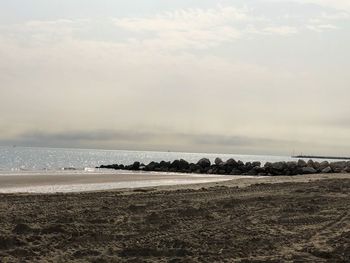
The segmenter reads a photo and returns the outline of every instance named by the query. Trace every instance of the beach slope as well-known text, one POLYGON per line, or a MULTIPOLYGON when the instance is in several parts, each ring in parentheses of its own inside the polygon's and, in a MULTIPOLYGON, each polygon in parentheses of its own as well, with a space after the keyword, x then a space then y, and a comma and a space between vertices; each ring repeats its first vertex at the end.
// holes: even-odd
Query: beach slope
POLYGON ((327 177, 315 176, 286 177, 280 180, 268 178, 264 180, 239 180, 191 186, 165 187, 83 193, 57 194, 0 194, 0 262, 205 262, 277 262, 288 261, 311 262, 350 262, 350 177, 336 175, 327 177))

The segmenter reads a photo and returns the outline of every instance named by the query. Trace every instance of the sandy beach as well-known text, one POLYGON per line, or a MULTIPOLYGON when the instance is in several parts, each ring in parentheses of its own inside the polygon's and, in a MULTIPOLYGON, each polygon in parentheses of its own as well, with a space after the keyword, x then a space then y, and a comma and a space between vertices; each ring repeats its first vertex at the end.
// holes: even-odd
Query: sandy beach
POLYGON ((348 262, 350 258, 350 177, 344 174, 330 174, 328 175, 308 175, 289 177, 267 177, 262 179, 246 178, 228 181, 202 184, 155 187, 92 192, 61 194, 0 194, 0 254, 1 262, 263 262, 348 262))
POLYGON ((216 263, 249 262, 350 263, 350 48, 350 0, 165 1, 161 0, 142 1, 26 0, 0 1, 0 263, 216 263))
POLYGON ((107 171, 101 171, 97 170, 93 172, 75 171, 32 172, 6 173, 0 173, 0 193, 60 193, 98 191, 117 189, 147 187, 156 186, 179 185, 183 185, 226 181, 232 179, 240 179, 248 177, 240 176, 231 177, 220 175, 205 175, 191 174, 169 173, 143 172, 107 171))

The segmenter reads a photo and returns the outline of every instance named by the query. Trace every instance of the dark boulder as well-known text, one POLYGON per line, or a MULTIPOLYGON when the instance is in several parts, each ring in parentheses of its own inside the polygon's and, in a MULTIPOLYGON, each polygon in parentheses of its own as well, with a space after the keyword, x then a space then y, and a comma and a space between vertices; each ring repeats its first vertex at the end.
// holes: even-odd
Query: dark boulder
POLYGON ((242 173, 242 171, 241 170, 237 168, 233 168, 230 173, 230 175, 241 175, 242 173))
POLYGON ((272 175, 282 175, 286 172, 287 164, 284 162, 277 162, 273 163, 267 162, 264 166, 266 173, 268 173, 272 175))
POLYGON ((264 167, 256 166, 254 166, 248 173, 248 175, 263 175, 263 176, 267 175, 266 170, 264 167))
POLYGON ((264 167, 256 166, 251 170, 255 170, 253 171, 257 173, 255 174, 265 174, 266 172, 265 168, 264 167))
POLYGON ((243 172, 241 173, 248 173, 252 168, 253 170, 253 166, 251 162, 248 162, 242 165, 239 165, 237 168, 243 172))
POLYGON ((320 163, 320 165, 319 169, 322 170, 330 166, 329 162, 328 161, 324 161, 320 163))
POLYGON ((226 162, 219 165, 219 167, 220 169, 225 170, 225 174, 230 174, 230 172, 236 167, 228 165, 226 162))
POLYGON ((218 174, 222 175, 226 174, 226 170, 222 169, 219 169, 218 172, 218 174))
POLYGON ((227 160, 226 163, 227 165, 233 167, 237 167, 238 165, 238 163, 233 159, 231 158, 227 160))
POLYGON ((272 164, 272 169, 279 171, 283 171, 286 167, 287 169, 287 165, 286 162, 276 162, 272 164))
POLYGON ((254 166, 253 165, 251 162, 246 162, 245 167, 245 171, 249 171, 253 169, 254 166))
POLYGON ((243 167, 244 165, 244 163, 243 162, 239 160, 237 163, 238 167, 243 167))
POLYGON ((350 166, 348 166, 344 168, 342 172, 346 173, 350 173, 350 166))
POLYGON ((158 166, 158 169, 163 172, 168 172, 170 168, 171 163, 169 162, 167 162, 163 160, 163 161, 160 162, 158 166))
POLYGON ((133 170, 133 165, 126 165, 124 169, 127 170, 133 170))
POLYGON ((106 169, 113 169, 117 170, 120 169, 118 164, 113 164, 111 165, 102 165, 99 167, 97 168, 106 169))
POLYGON ((254 169, 252 169, 248 171, 247 174, 248 175, 254 176, 259 174, 258 173, 255 169, 254 169))
POLYGON ((271 175, 285 175, 288 171, 288 166, 286 162, 276 162, 272 163, 268 162, 264 164, 265 172, 271 175))
POLYGON ((316 161, 314 161, 313 168, 314 168, 319 171, 321 170, 320 167, 320 163, 316 161))
POLYGON ((190 164, 186 161, 182 159, 178 160, 174 160, 169 166, 169 171, 176 172, 190 172, 190 164))
POLYGON ((293 175, 302 174, 302 168, 297 165, 297 162, 291 161, 286 163, 287 166, 286 171, 286 175, 293 175))
POLYGON ((327 174, 325 173, 331 173, 332 172, 332 168, 329 166, 324 168, 321 170, 321 173, 327 174))
POLYGON ((298 166, 296 162, 292 161, 285 163, 287 164, 287 168, 290 170, 294 170, 297 169, 298 166))
POLYGON ((191 173, 195 173, 197 171, 201 169, 201 166, 197 165, 199 164, 190 163, 189 166, 189 170, 191 173))
POLYGON ((232 170, 233 169, 238 167, 237 163, 234 159, 231 159, 227 160, 227 161, 220 164, 219 165, 220 168, 226 171, 226 174, 230 174, 232 170))
POLYGON ((217 157, 214 162, 216 165, 219 165, 223 163, 222 159, 218 157, 217 157))
POLYGON ((264 164, 264 168, 269 169, 273 168, 272 167, 272 163, 271 162, 267 162, 264 164))
POLYGON ((171 164, 168 160, 168 162, 164 161, 162 161, 159 163, 159 167, 163 168, 164 169, 169 169, 171 164))
POLYGON ((150 162, 147 166, 146 164, 145 171, 156 171, 157 167, 159 170, 160 166, 159 168, 159 163, 155 162, 151 161, 153 162, 150 162))
POLYGON ((306 167, 307 165, 307 164, 304 160, 300 159, 299 159, 297 163, 298 166, 301 167, 306 167))
POLYGON ((210 167, 211 163, 209 159, 205 158, 200 159, 197 163, 197 165, 198 165, 202 168, 206 168, 210 167))
POLYGON ((133 163, 131 169, 134 170, 139 170, 140 166, 140 162, 137 161, 133 163))
POLYGON ((170 165, 170 169, 175 170, 173 169, 177 170, 180 170, 180 161, 178 160, 174 160, 170 165))
POLYGON ((310 159, 309 161, 308 159, 307 166, 308 167, 310 167, 315 168, 314 161, 310 159))
POLYGON ((255 167, 260 167, 261 166, 261 162, 255 161, 256 162, 252 162, 252 166, 255 167))
POLYGON ((180 171, 181 170, 189 170, 189 166, 190 166, 189 164, 186 160, 182 159, 180 159, 179 164, 180 171))
POLYGON ((316 171, 313 167, 306 166, 308 167, 303 167, 302 169, 302 173, 305 174, 313 174, 317 173, 317 169, 316 171))
POLYGON ((207 174, 219 174, 219 167, 217 166, 212 166, 207 170, 207 174))
POLYGON ((341 173, 347 166, 347 162, 343 161, 337 161, 339 162, 334 162, 330 163, 330 166, 335 173, 341 173))

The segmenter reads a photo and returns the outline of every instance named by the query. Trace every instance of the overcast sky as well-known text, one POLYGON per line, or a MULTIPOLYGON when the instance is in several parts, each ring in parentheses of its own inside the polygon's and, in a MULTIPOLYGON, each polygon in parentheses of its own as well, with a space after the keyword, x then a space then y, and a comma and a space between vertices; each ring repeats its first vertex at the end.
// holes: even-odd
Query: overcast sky
POLYGON ((350 0, 241 0, 233 1, 193 0, 151 0, 145 1, 93 0, 0 0, 0 145, 42 146, 175 151, 289 155, 293 153, 340 155, 350 155, 350 0))

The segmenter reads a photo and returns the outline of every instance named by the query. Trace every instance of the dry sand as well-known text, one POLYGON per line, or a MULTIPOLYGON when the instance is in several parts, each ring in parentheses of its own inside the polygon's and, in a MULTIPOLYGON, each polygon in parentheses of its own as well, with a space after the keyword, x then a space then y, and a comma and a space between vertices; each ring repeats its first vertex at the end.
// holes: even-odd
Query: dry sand
POLYGON ((287 177, 271 177, 260 179, 242 179, 216 183, 186 186, 168 186, 128 190, 62 194, 0 194, 0 262, 289 262, 350 262, 350 175, 334 174, 287 177))

